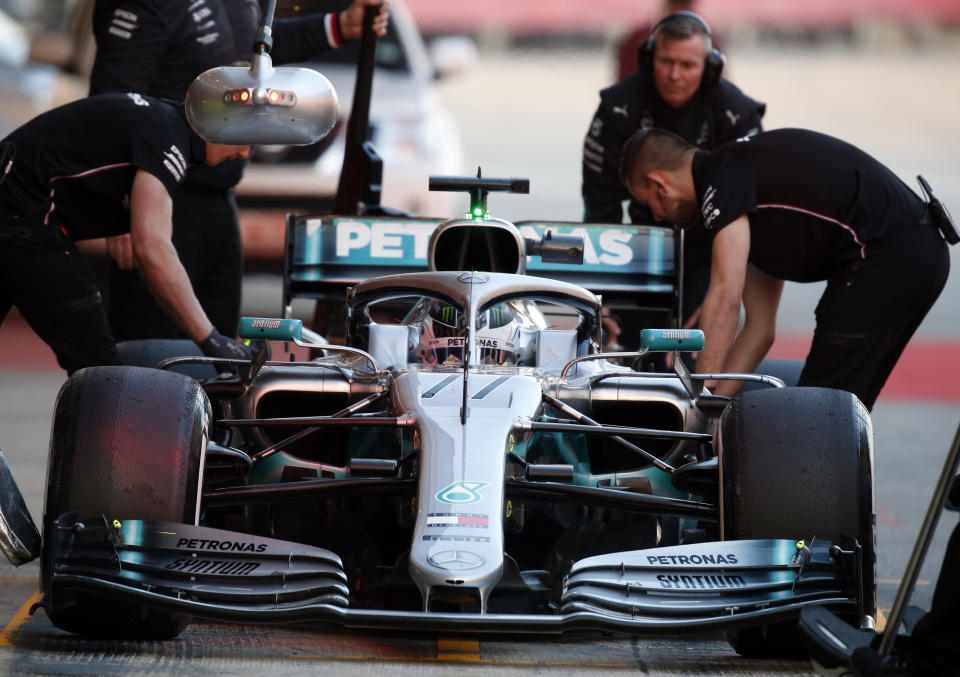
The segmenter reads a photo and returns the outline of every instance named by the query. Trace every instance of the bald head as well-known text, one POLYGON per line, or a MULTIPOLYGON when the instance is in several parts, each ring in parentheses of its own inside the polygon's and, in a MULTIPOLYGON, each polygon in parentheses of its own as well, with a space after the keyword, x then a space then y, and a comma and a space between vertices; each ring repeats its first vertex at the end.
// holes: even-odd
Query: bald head
POLYGON ((679 171, 687 166, 697 148, 673 132, 658 128, 649 128, 637 131, 627 140, 622 153, 619 171, 621 181, 627 186, 654 171, 679 171))
POLYGON ((620 164, 620 178, 634 199, 649 207, 656 220, 665 220, 677 224, 687 224, 696 220, 697 208, 691 169, 693 158, 697 148, 672 132, 657 128, 649 128, 637 132, 625 143, 620 164))

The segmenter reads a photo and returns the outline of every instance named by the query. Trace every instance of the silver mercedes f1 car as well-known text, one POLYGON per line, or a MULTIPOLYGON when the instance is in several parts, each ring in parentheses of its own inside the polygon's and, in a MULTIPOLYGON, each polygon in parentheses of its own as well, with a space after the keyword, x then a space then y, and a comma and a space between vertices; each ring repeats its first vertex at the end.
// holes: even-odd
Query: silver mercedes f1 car
MULTIPOLYGON (((176 637, 194 618, 256 623, 307 622, 334 627, 464 633, 559 633, 576 629, 665 634, 723 630, 736 650, 748 657, 796 653, 795 620, 805 606, 822 605, 861 628, 870 628, 876 611, 872 429, 869 414, 853 394, 830 389, 789 387, 772 375, 691 373, 684 360, 703 347, 703 333, 677 328, 682 233, 667 227, 504 221, 486 213, 489 191, 527 192, 525 180, 484 178, 436 177, 432 188, 469 192, 468 215, 444 221, 369 209, 287 219, 284 307, 278 318, 245 318, 240 333, 263 346, 252 361, 209 358, 154 343, 139 347, 142 366, 93 367, 68 378, 57 401, 51 437, 41 556, 41 606, 57 627, 85 635, 160 638, 176 637), (620 303, 664 319, 642 333, 638 352, 605 354, 600 350, 603 309, 620 303), (293 297, 344 301, 343 342, 329 342, 288 315, 293 297), (732 400, 710 394, 706 379, 739 379, 748 385, 732 400), (309 357, 294 357, 293 344, 310 349, 309 357)), ((213 89, 190 120, 216 133, 231 99, 214 87, 259 87, 272 70, 224 69, 204 85, 213 89)), ((0 506, 0 545, 15 560, 34 554, 21 503, 0 506)), ((349 170, 345 178, 376 173, 375 153, 349 170)), ((375 205, 376 176, 358 188, 366 206, 375 205)), ((252 111, 240 130, 263 128, 264 111, 252 111)), ((16 488, 0 474, 5 497, 16 488)), ((293 90, 296 73, 282 81, 293 90)))
MULTIPOLYGON (((58 397, 52 434, 42 553, 42 606, 57 627, 83 634, 172 638, 195 617, 244 622, 318 622, 341 627, 465 632, 554 633, 577 629, 667 633, 725 630, 735 648, 748 656, 794 651, 792 621, 806 605, 824 605, 866 627, 875 612, 871 423, 855 396, 827 389, 786 387, 778 379, 754 374, 690 374, 679 354, 702 348, 701 332, 675 329, 644 329, 640 354, 666 350, 674 357, 672 371, 637 371, 629 366, 637 355, 599 353, 600 296, 568 281, 528 274, 528 254, 549 261, 581 257, 583 246, 574 236, 525 237, 516 225, 484 214, 439 223, 426 240, 427 270, 384 275, 352 283, 346 296, 346 344, 333 346, 289 318, 245 318, 240 332, 282 353, 284 344, 310 346, 319 356, 294 362, 269 359, 265 348, 251 362, 190 356, 164 360, 155 368, 129 366, 88 368, 69 378, 58 397), (732 400, 711 395, 702 385, 706 378, 740 378, 755 387, 732 400), (210 370, 198 379, 174 371, 186 367, 210 370)), ((299 265, 285 286, 331 285, 305 258, 323 259, 349 229, 329 217, 291 220, 289 237, 299 265), (308 234, 328 241, 303 253, 308 234)), ((643 265, 672 248, 645 246, 673 233, 650 226, 634 231, 643 265)), ((454 177, 436 183, 485 193, 517 181, 454 177)), ((370 226, 406 233, 415 248, 417 220, 373 216, 370 226)))

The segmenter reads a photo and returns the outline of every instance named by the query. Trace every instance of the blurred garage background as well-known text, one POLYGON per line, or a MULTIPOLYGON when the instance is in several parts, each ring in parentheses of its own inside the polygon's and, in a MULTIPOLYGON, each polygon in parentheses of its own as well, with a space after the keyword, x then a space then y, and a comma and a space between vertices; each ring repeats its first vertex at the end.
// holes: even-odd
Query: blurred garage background
MULTIPOLYGON (((470 3, 426 0, 395 0, 390 36, 378 44, 378 74, 374 83, 371 133, 384 162, 383 204, 426 216, 457 215, 465 205, 463 195, 428 193, 427 175, 465 173, 530 178, 531 195, 496 195, 491 198, 491 213, 509 219, 581 220, 580 157, 582 140, 597 103, 599 90, 616 80, 618 44, 637 26, 650 25, 662 12, 662 0, 482 0, 470 3)), ((695 7, 710 23, 728 58, 725 74, 750 95, 767 103, 766 127, 802 126, 830 133, 855 143, 883 161, 915 188, 915 175, 923 172, 953 212, 960 212, 960 139, 956 123, 960 100, 960 3, 955 0, 862 0, 853 4, 824 0, 700 0, 695 7)), ((85 95, 93 48, 90 32, 91 0, 0 0, 0 136, 45 109, 85 95)), ((341 163, 344 123, 338 131, 312 148, 260 147, 239 189, 248 273, 244 289, 244 312, 273 315, 280 312, 279 258, 283 240, 282 213, 321 211, 329 206, 341 163)), ((940 351, 917 381, 939 383, 960 400, 960 373, 946 380, 942 368, 960 370, 960 321, 954 304, 960 288, 956 273, 917 335, 940 351)), ((788 284, 780 314, 781 333, 774 354, 802 358, 808 345, 820 284, 788 284)), ((347 114, 353 85, 352 50, 344 49, 331 60, 311 64, 334 81, 347 114)), ((324 3, 279 1, 278 14, 315 11, 324 3)), ((308 319, 313 308, 305 301, 293 312, 308 319)), ((12 331, 9 318, 0 334, 12 331)))

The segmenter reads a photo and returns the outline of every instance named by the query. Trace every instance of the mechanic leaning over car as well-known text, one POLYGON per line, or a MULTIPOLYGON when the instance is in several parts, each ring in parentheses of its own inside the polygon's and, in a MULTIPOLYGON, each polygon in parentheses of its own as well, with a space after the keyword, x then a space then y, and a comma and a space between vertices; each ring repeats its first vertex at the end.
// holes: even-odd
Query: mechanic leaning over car
MULTIPOLYGON (((702 18, 692 12, 680 11, 667 16, 655 25, 650 37, 639 47, 639 72, 600 92, 601 100, 585 138, 582 162, 582 194, 584 205, 584 222, 622 223, 623 219, 622 201, 630 199, 628 213, 631 223, 649 223, 653 220, 649 209, 631 197, 619 177, 620 158, 625 141, 637 130, 656 126, 670 130, 704 150, 760 131, 765 105, 750 98, 722 76, 724 56, 712 47, 710 29, 702 18)), ((685 235, 684 252, 685 262, 682 321, 696 324, 696 313, 705 295, 710 273, 710 242, 705 233, 688 231, 685 235)))
MULTIPOLYGON (((906 344, 944 287, 949 271, 949 254, 943 238, 953 226, 944 222, 888 168, 855 146, 826 135, 801 129, 777 129, 721 146, 711 152, 702 151, 670 131, 656 128, 638 131, 625 146, 620 176, 634 198, 651 209, 656 219, 688 225, 712 238, 712 269, 699 323, 707 340, 696 365, 699 373, 752 372, 773 343, 777 308, 784 280, 828 282, 816 310, 816 330, 798 385, 830 387, 854 392, 870 410, 906 344), (738 330, 741 300, 746 313, 744 325, 738 330)), ((706 383, 716 394, 733 396, 742 384, 733 380, 706 383)))
MULTIPOLYGON (((182 102, 194 77, 211 68, 251 58, 261 12, 256 0, 97 0, 92 18, 97 51, 90 82, 90 95, 108 92, 135 92, 182 102)), ((191 168, 174 198, 173 242, 201 304, 219 333, 235 337, 240 311, 243 256, 233 188, 242 176, 244 160, 230 160, 214 167, 191 168)), ((389 1, 355 0, 345 11, 275 20, 272 27, 273 43, 270 56, 275 64, 299 61, 360 36, 364 6, 377 4, 381 8, 374 20, 374 31, 381 36, 387 31, 389 1)), ((133 269, 127 240, 120 238, 107 243, 112 259, 107 297, 111 329, 117 340, 182 337, 181 331, 158 308, 140 276, 133 269)))
POLYGON ((244 345, 220 334, 205 314, 171 243, 173 195, 191 163, 215 164, 248 156, 251 147, 208 144, 189 128, 182 106, 134 93, 90 97, 47 111, 14 131, 0 143, 0 320, 15 305, 36 333, 54 350, 59 364, 70 373, 87 366, 118 363, 117 350, 91 268, 73 242, 129 232, 134 260, 153 294, 170 317, 209 356, 250 359, 250 351, 244 345))

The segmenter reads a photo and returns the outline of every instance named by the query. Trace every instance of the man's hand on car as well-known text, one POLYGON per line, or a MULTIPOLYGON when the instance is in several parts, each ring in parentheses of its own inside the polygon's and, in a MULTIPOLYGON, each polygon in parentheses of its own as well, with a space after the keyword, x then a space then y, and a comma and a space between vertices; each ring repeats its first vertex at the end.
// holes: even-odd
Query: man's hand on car
POLYGON ((390 4, 388 0, 355 0, 351 6, 340 15, 340 25, 344 39, 355 39, 361 37, 364 11, 365 6, 379 6, 379 10, 373 21, 373 30, 378 37, 383 37, 386 33, 389 20, 389 8, 390 4))
POLYGON ((214 328, 209 335, 203 340, 198 343, 201 350, 205 356, 218 358, 251 360, 255 355, 255 350, 252 348, 236 340, 225 336, 221 334, 214 328))

